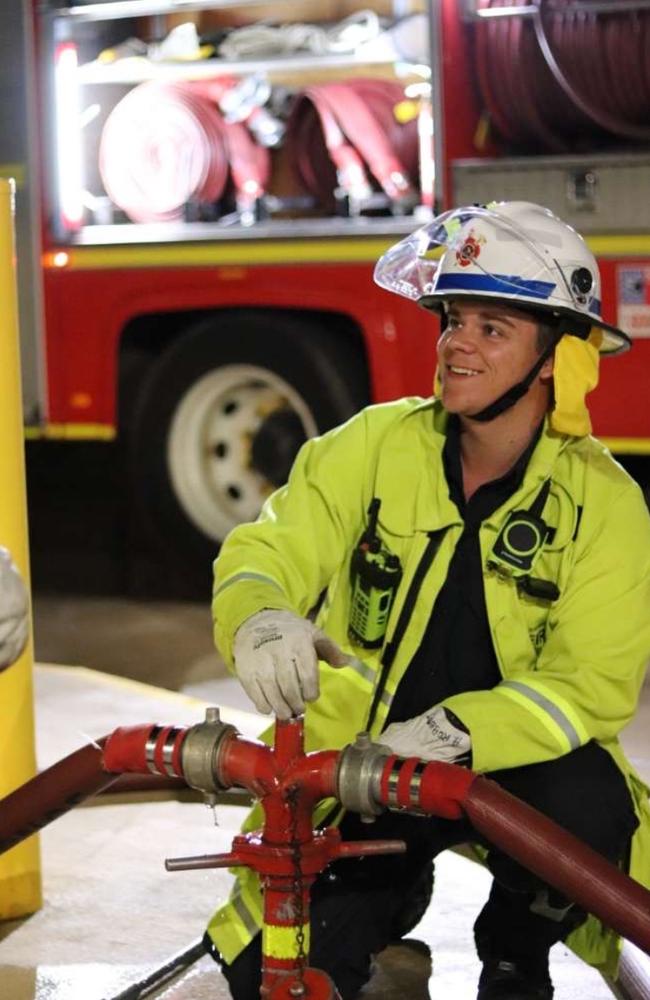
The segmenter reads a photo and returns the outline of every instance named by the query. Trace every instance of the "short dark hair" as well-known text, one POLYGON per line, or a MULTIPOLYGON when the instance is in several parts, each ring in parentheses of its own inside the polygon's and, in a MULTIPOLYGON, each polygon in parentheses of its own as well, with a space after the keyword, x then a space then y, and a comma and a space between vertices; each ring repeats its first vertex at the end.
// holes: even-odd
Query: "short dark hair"
POLYGON ((558 327, 557 322, 551 322, 545 317, 538 320, 536 347, 540 355, 556 345, 558 338, 558 327))

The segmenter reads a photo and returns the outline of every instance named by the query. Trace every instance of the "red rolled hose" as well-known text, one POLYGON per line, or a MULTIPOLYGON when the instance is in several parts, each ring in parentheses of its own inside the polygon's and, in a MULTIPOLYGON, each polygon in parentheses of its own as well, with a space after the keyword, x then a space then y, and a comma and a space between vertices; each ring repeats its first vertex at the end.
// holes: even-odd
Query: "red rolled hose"
POLYGON ((523 152, 572 152, 621 140, 646 143, 650 138, 650 9, 605 12, 567 9, 548 0, 479 0, 479 7, 484 10, 516 5, 526 9, 524 16, 485 18, 475 21, 473 33, 476 70, 483 101, 497 133, 509 145, 523 152))
POLYGON ((290 161, 299 183, 327 209, 332 211, 334 203, 334 191, 338 183, 336 171, 328 144, 330 138, 319 108, 329 111, 344 140, 353 148, 368 168, 368 180, 377 188, 390 189, 391 159, 411 182, 418 176, 418 140, 416 119, 402 124, 395 115, 395 108, 404 98, 404 88, 394 81, 372 78, 355 78, 335 83, 311 86, 298 94, 287 124, 286 144, 290 161), (378 131, 374 134, 368 129, 366 115, 370 115, 378 131))
POLYGON ((188 84, 148 82, 133 89, 114 107, 103 128, 99 153, 99 167, 104 187, 111 200, 135 222, 147 223, 182 219, 187 202, 214 202, 222 197, 228 180, 229 162, 226 124, 215 103, 188 84))

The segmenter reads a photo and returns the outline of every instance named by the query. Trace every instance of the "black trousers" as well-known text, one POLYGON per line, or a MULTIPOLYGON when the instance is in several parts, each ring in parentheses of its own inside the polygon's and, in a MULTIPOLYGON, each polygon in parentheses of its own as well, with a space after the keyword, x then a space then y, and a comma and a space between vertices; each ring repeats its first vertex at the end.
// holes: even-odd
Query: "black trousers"
MULTIPOLYGON (((484 843, 466 819, 456 821, 386 812, 373 824, 362 823, 356 814, 346 814, 340 828, 345 840, 397 837, 408 842, 407 854, 338 861, 318 878, 312 890, 310 964, 329 973, 344 1000, 352 1000, 370 976, 372 958, 414 925, 427 903, 426 883, 431 884, 432 860, 442 850, 464 842, 484 843)), ((564 827, 613 862, 625 861, 631 837, 638 823, 624 778, 606 751, 592 742, 554 761, 490 773, 490 778, 564 827)), ((479 958, 541 956, 586 918, 580 911, 508 857, 488 846, 487 864, 494 876, 491 893, 474 927, 479 958)), ((260 994, 261 934, 228 966, 213 948, 209 949, 221 966, 235 1000, 248 1000, 260 994)))

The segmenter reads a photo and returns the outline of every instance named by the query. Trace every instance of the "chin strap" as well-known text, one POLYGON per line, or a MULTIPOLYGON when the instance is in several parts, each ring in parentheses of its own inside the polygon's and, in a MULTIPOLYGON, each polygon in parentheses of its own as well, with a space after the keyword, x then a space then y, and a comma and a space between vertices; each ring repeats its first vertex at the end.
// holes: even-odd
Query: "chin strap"
POLYGON ((469 416, 469 419, 481 422, 489 422, 515 404, 518 400, 524 396, 539 373, 545 362, 552 354, 564 332, 558 332, 550 344, 541 354, 532 368, 526 376, 478 413, 469 416))

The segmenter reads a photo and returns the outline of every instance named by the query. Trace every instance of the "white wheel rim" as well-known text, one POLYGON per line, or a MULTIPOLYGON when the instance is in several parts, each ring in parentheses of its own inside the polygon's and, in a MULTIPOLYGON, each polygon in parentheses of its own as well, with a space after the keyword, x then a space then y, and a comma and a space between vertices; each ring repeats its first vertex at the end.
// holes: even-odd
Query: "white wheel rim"
POLYGON ((314 417, 302 396, 286 381, 268 369, 252 365, 228 365, 206 373, 182 396, 173 415, 167 445, 167 465, 173 489, 179 503, 191 522, 209 537, 219 541, 238 523, 255 519, 264 501, 273 489, 272 484, 251 466, 251 442, 266 418, 277 409, 288 407, 298 416, 307 438, 319 432, 314 417))

